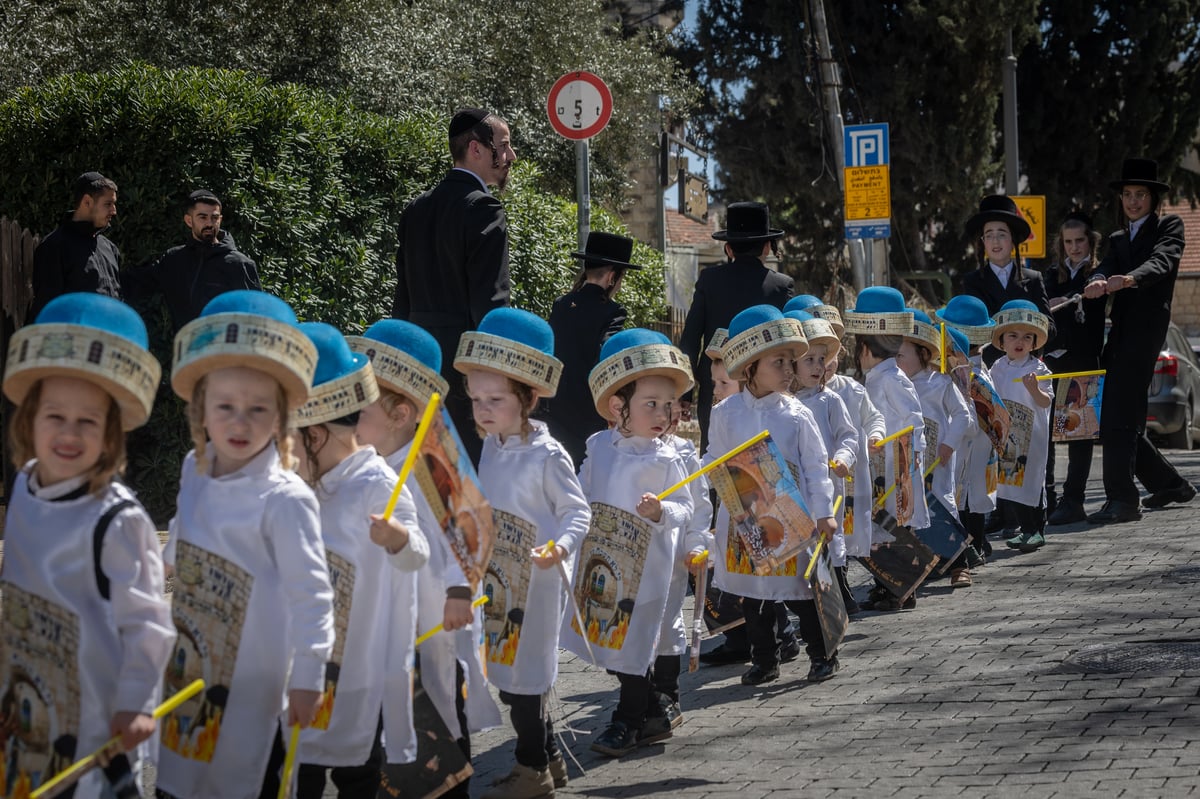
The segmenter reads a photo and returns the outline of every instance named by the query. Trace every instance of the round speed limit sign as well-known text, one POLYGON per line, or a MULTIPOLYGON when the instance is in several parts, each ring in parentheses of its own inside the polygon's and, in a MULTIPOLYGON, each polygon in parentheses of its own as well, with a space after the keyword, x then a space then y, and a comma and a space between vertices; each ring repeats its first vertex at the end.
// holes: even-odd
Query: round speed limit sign
POLYGON ((563 137, 574 140, 586 140, 598 134, 608 123, 612 116, 613 104, 611 92, 605 83, 593 73, 580 71, 568 73, 557 80, 549 94, 547 110, 552 127, 563 137))

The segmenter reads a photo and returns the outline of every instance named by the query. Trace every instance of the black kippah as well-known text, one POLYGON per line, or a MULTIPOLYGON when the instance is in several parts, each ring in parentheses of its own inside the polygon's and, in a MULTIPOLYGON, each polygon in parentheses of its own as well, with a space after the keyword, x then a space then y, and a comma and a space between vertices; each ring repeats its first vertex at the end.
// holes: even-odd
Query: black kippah
POLYGON ((459 110, 454 114, 449 127, 448 138, 453 139, 470 130, 490 116, 490 112, 479 108, 464 108, 459 110))
POLYGON ((219 199, 213 192, 207 189, 198 189, 189 194, 187 200, 189 205, 204 201, 220 205, 219 199))
POLYGON ((105 176, 98 172, 94 171, 90 171, 82 174, 77 178, 74 185, 74 189, 77 194, 86 194, 93 190, 96 185, 100 182, 106 180, 105 176))

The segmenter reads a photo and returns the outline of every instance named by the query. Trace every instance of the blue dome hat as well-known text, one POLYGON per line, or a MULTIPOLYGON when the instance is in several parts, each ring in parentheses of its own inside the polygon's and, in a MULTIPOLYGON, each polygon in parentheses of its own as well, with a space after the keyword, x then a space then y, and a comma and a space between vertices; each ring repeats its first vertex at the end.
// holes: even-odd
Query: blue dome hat
POLYGON ((305 404, 317 363, 317 351, 312 341, 299 330, 294 312, 286 302, 265 292, 246 290, 235 290, 218 295, 205 306, 200 316, 183 327, 175 337, 172 387, 181 398, 192 402, 196 384, 209 372, 224 368, 237 367, 251 368, 268 374, 283 386, 290 410, 295 410, 305 404))
POLYGON ((914 308, 905 309, 913 315, 913 329, 902 337, 930 349, 935 357, 940 357, 941 349, 941 341, 940 330, 925 312, 914 308))
POLYGON ((951 298, 945 307, 935 312, 933 316, 936 322, 945 322, 948 326, 958 330, 965 334, 972 345, 981 345, 990 342, 995 325, 983 301, 971 295, 958 295, 951 298))
POLYGON ((641 328, 622 330, 610 337, 601 348, 599 363, 589 373, 589 385, 597 411, 604 418, 616 421, 609 408, 609 399, 624 386, 641 377, 662 376, 674 381, 678 397, 692 388, 693 380, 689 359, 661 333, 641 328))
POLYGON ((826 357, 830 358, 839 353, 841 346, 841 341, 830 322, 822 318, 815 316, 807 310, 793 310, 784 312, 784 316, 799 321, 810 348, 817 345, 822 345, 826 347, 826 357))
POLYGON ((148 337, 144 323, 138 313, 121 301, 94 293, 70 293, 55 298, 42 309, 35 322, 16 331, 10 341, 2 392, 18 406, 38 381, 51 376, 73 377, 94 383, 112 397, 120 411, 122 429, 128 431, 141 426, 149 417, 161 376, 161 367, 148 350, 148 337))
POLYGON ((966 335, 960 331, 947 325, 946 331, 948 341, 951 343, 952 349, 958 352, 965 357, 969 356, 971 347, 971 343, 966 335))
POLYGON ((308 401, 297 412, 297 426, 305 427, 337 420, 361 410, 377 400, 379 391, 370 359, 364 354, 353 352, 345 338, 334 326, 320 322, 300 323, 299 328, 316 345, 318 360, 308 401))
POLYGON ((376 380, 380 387, 406 395, 415 401, 422 410, 435 392, 444 398, 449 388, 447 381, 441 376, 442 354, 437 341, 426 330, 408 321, 387 318, 374 323, 361 336, 346 336, 349 346, 355 352, 364 354, 371 360, 376 380))
POLYGON ((461 336, 453 367, 464 374, 474 370, 483 370, 503 375, 533 388, 538 396, 551 397, 555 395, 563 367, 561 362, 554 356, 554 337, 552 328, 544 319, 527 311, 503 306, 487 313, 476 331, 469 331, 461 336))
POLYGON ((824 304, 822 300, 814 295, 806 294, 793 297, 787 301, 783 309, 784 314, 791 311, 806 311, 812 307, 824 304))
POLYGON ((1030 332, 1034 335, 1034 350, 1042 349, 1048 339, 1049 323, 1048 317, 1040 311, 1035 304, 1027 300, 1011 300, 1004 304, 994 317, 996 324, 992 336, 992 345, 1001 349, 1000 341, 1004 333, 1008 331, 1030 332))
POLYGON ((911 312, 907 307, 903 295, 897 290, 890 287, 868 287, 858 294, 855 308, 845 310, 845 331, 857 335, 890 335, 901 336, 910 334, 913 328, 913 318, 911 312))
POLYGON ((805 311, 818 318, 824 319, 830 323, 839 340, 846 330, 841 315, 836 307, 826 304, 819 298, 813 295, 806 294, 791 298, 785 305, 783 309, 785 313, 792 311, 805 311))
POLYGON ((809 348, 801 323, 795 319, 786 317, 779 309, 771 305, 762 304, 750 307, 735 315, 729 326, 729 339, 724 348, 724 364, 731 379, 742 380, 746 365, 780 350, 789 350, 794 358, 802 357, 809 348))

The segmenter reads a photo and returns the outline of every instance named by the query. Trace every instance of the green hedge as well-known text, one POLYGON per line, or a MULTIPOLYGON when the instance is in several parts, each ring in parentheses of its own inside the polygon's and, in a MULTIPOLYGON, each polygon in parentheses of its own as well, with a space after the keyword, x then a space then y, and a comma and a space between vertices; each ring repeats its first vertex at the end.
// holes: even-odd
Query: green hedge
MULTIPOLYGON (((395 231, 400 212, 410 199, 434 184, 449 166, 443 118, 421 110, 393 118, 363 112, 336 98, 294 85, 274 85, 239 72, 192 69, 166 71, 138 64, 105 74, 72 74, 20 92, 0 104, 0 212, 44 233, 50 230, 69 203, 70 184, 82 171, 97 169, 119 183, 119 215, 110 236, 122 250, 125 266, 146 263, 183 239, 182 200, 191 189, 204 186, 223 197, 225 225, 245 252, 257 261, 265 288, 290 302, 302 319, 326 321, 352 333, 389 313, 394 290, 395 231)), ((544 315, 572 279, 575 226, 575 204, 537 191, 537 166, 521 163, 504 198, 509 213, 514 303, 544 315)), ((164 389, 148 426, 131 437, 130 481, 158 522, 172 514, 180 460, 188 444, 181 405, 164 389)), ((663 309, 662 255, 641 247, 635 255, 651 268, 634 276, 622 294, 635 324, 659 318, 663 309)), ((144 308, 156 351, 169 373, 169 327, 162 307, 144 308)), ((622 227, 612 214, 594 212, 593 227, 620 233, 622 227)))

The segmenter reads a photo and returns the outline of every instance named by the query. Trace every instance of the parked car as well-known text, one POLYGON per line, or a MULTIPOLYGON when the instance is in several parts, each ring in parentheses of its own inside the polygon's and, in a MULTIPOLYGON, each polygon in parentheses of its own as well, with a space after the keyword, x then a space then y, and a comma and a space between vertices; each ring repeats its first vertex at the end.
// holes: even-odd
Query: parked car
POLYGON ((1169 327, 1163 347, 1158 359, 1148 394, 1147 429, 1150 434, 1164 439, 1168 448, 1192 449, 1195 439, 1200 438, 1200 419, 1195 412, 1200 397, 1200 362, 1188 339, 1173 322, 1169 327))

